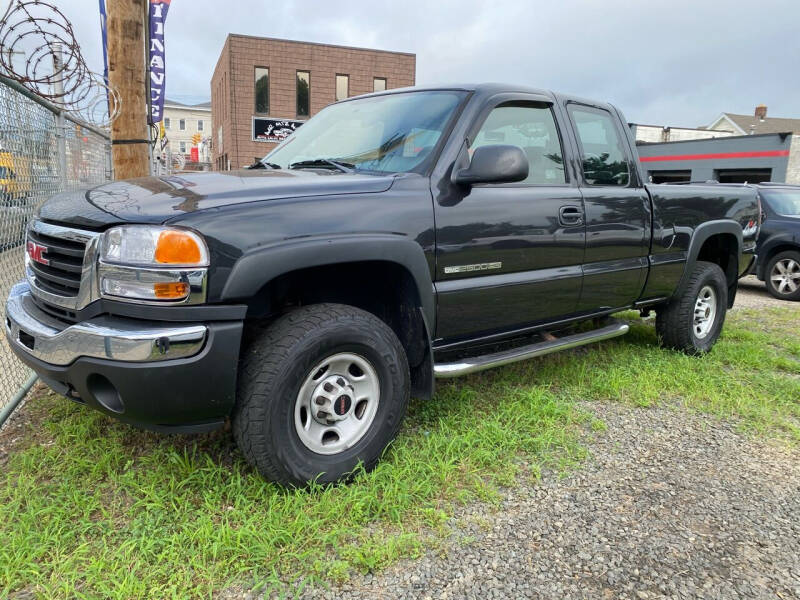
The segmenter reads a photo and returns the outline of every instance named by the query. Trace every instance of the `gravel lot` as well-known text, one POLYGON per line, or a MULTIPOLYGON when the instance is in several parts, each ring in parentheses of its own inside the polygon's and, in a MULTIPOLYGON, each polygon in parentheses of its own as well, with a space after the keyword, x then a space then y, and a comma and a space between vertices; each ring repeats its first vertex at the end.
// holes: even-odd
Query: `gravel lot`
POLYGON ((764 283, 760 281, 753 275, 744 278, 739 281, 739 287, 734 305, 734 309, 743 308, 754 308, 777 307, 785 306, 792 303, 776 299, 768 293, 764 283))
POLYGON ((538 484, 525 484, 507 491, 499 510, 476 505, 462 509, 451 522, 454 532, 445 546, 415 561, 405 561, 376 576, 358 576, 337 589, 307 589, 302 598, 633 598, 800 598, 800 453, 739 435, 733 424, 671 408, 640 408, 593 404, 584 405, 609 426, 588 445, 592 456, 583 468, 563 479, 548 473, 538 484))

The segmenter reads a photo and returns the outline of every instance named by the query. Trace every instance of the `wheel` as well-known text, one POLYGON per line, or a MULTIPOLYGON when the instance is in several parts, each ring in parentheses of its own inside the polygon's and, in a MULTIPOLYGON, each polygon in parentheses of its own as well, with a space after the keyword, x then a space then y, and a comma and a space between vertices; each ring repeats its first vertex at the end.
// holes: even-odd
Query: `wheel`
POLYGON ((767 265, 765 282, 768 292, 775 298, 792 301, 800 301, 800 252, 791 250, 779 253, 772 258, 767 265))
POLYGON ((240 363, 237 401, 233 416, 234 437, 246 460, 268 479, 284 485, 303 486, 312 481, 331 483, 345 479, 361 463, 368 470, 374 467, 386 447, 396 436, 408 405, 410 386, 409 368, 404 350, 393 331, 374 315, 353 307, 334 304, 317 304, 293 310, 258 333, 244 350, 240 363))
POLYGON ((721 332, 727 308, 728 298, 727 280, 724 273, 718 265, 703 261, 698 261, 682 294, 674 298, 665 306, 657 311, 656 330, 663 345, 694 355, 706 353, 713 347, 721 332))

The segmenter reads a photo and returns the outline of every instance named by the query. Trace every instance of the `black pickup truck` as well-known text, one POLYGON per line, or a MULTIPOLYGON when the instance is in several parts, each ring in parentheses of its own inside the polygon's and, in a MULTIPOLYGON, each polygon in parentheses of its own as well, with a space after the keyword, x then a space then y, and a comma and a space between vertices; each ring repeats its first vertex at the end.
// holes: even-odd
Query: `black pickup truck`
POLYGON ((708 351, 717 339, 741 277, 754 261, 760 214, 756 192, 745 187, 645 185, 624 116, 611 105, 513 85, 461 85, 396 90, 341 101, 319 112, 252 169, 136 179, 52 197, 28 228, 25 281, 14 287, 7 302, 6 331, 12 348, 53 390, 137 426, 168 432, 205 431, 231 420, 234 435, 245 457, 267 478, 290 485, 341 480, 360 463, 370 469, 398 431, 410 397, 431 398, 436 377, 453 377, 626 333, 628 326, 608 316, 623 309, 656 310, 656 328, 666 346, 694 354, 708 351))

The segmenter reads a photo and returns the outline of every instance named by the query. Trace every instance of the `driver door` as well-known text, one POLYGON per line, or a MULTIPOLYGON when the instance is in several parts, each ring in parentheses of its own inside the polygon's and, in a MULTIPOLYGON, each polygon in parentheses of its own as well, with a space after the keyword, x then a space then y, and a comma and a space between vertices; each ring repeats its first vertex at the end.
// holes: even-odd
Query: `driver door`
POLYGON ((581 289, 585 234, 582 196, 565 169, 563 141, 551 102, 528 96, 506 95, 488 106, 481 114, 466 141, 470 155, 480 145, 509 144, 521 147, 529 159, 529 174, 526 180, 515 183, 458 186, 447 181, 448 191, 435 195, 436 245, 436 287, 438 298, 436 337, 446 342, 524 327, 573 313, 576 309, 581 289))

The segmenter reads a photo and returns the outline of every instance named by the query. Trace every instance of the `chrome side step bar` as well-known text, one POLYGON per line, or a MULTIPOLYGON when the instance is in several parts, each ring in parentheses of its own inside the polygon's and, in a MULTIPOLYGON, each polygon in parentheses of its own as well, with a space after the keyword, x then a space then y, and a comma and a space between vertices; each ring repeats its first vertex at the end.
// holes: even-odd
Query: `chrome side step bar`
POLYGON ((547 354, 613 338, 627 333, 629 329, 628 324, 612 320, 611 324, 601 328, 590 331, 577 333, 552 340, 543 341, 506 351, 481 356, 466 358, 457 362, 434 364, 434 375, 438 378, 450 378, 457 377, 547 354))

